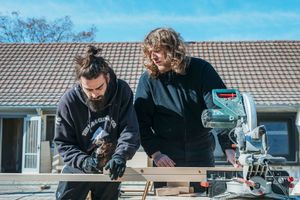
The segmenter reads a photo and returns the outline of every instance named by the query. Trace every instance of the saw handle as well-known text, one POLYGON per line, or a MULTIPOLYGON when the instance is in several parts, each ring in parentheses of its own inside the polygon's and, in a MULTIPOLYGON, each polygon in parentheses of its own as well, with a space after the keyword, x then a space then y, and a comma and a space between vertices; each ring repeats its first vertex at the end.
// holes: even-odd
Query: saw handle
POLYGON ((237 96, 236 93, 217 93, 217 96, 220 98, 235 98, 237 96))

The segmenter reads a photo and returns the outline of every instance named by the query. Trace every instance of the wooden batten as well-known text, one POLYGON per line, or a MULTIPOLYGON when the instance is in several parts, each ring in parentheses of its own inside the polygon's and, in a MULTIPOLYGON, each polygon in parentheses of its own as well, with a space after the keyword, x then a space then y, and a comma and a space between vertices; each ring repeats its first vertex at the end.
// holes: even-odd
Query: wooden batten
MULTIPOLYGON (((210 167, 206 168, 202 167, 191 167, 159 168, 151 168, 153 167, 145 168, 132 168, 128 167, 125 172, 123 177, 116 181, 152 181, 156 182, 160 181, 171 182, 190 182, 205 181, 206 177, 207 171, 239 171, 242 169, 238 169, 231 167, 210 167)), ((52 173, 34 174, 4 173, 0 173, 0 181, 76 181, 87 182, 85 181, 94 182, 109 182, 111 181, 109 177, 108 172, 104 172, 104 174, 54 174, 52 173)))

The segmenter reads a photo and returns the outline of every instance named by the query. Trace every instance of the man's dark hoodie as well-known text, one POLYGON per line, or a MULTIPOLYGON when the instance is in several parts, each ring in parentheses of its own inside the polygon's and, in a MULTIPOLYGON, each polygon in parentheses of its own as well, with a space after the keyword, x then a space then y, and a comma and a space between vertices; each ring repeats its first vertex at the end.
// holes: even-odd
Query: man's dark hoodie
POLYGON ((120 79, 116 80, 115 74, 109 83, 105 97, 107 101, 102 111, 98 112, 92 112, 87 105, 86 97, 80 85, 76 85, 65 93, 60 100, 57 111, 56 122, 56 130, 54 140, 59 153, 62 157, 65 164, 72 167, 81 169, 82 162, 87 157, 95 150, 95 146, 92 143, 94 132, 100 127, 108 133, 107 139, 116 145, 116 150, 111 154, 121 156, 126 160, 131 159, 139 147, 140 145, 140 139, 136 114, 133 107, 133 94, 130 88, 126 82, 120 79))
MULTIPOLYGON (((161 74, 156 78, 152 78, 147 71, 140 78, 136 93, 135 107, 137 114, 139 123, 142 145, 145 151, 149 156, 158 151, 170 157, 177 165, 188 166, 214 166, 214 160, 213 153, 215 146, 215 140, 209 129, 203 127, 201 120, 202 111, 208 108, 214 108, 211 95, 212 89, 222 88, 226 87, 222 80, 212 66, 207 62, 201 59, 196 58, 192 58, 186 70, 186 74, 181 75, 171 71, 161 74)), ((219 133, 218 138, 223 150, 231 148, 231 143, 227 135, 228 130, 215 130, 219 133)))

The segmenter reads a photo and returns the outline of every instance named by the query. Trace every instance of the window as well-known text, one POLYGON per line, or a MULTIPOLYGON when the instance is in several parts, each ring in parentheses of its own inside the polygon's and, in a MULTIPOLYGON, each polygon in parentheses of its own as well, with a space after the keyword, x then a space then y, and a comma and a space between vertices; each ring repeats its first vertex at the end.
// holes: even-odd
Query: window
POLYGON ((268 148, 268 153, 274 156, 284 155, 288 155, 289 151, 289 147, 288 128, 288 123, 283 121, 273 122, 275 121, 262 121, 258 124, 263 125, 264 125, 267 131, 268 140, 269 150, 268 148))
MULTIPOLYGON (((274 156, 279 156, 287 158, 287 163, 293 163, 298 162, 298 160, 295 153, 299 151, 298 146, 299 146, 297 142, 298 138, 297 130, 295 124, 296 117, 296 113, 258 113, 257 124, 260 125, 265 125, 267 132, 268 142, 269 148, 268 153, 274 156)), ((216 149, 214 153, 215 155, 216 164, 223 164, 227 163, 226 158, 221 149, 218 143, 217 144, 216 149)))
POLYGON ((295 152, 298 151, 297 146, 297 136, 296 132, 297 130, 295 125, 296 113, 258 113, 258 125, 264 125, 267 131, 269 150, 267 152, 273 156, 281 156, 286 158, 288 162, 295 162, 297 161, 295 152))

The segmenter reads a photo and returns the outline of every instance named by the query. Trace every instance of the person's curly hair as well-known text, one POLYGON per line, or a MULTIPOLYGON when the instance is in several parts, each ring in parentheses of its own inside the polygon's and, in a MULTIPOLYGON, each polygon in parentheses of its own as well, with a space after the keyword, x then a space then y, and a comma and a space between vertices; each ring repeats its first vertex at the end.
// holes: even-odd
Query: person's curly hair
POLYGON ((179 33, 171 28, 158 28, 153 30, 145 37, 143 45, 144 59, 144 64, 150 74, 151 77, 156 78, 159 74, 158 68, 152 60, 151 55, 150 48, 151 50, 166 49, 166 61, 171 64, 171 70, 178 74, 184 75, 186 72, 186 67, 189 61, 189 57, 187 57, 187 49, 184 42, 179 33))

